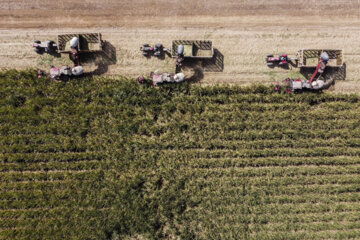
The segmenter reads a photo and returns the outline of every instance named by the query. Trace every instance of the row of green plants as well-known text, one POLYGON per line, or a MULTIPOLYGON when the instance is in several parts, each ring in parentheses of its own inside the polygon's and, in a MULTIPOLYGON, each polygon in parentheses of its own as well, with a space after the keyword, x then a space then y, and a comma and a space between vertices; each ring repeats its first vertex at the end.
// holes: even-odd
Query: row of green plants
POLYGON ((37 78, 36 71, 10 71, 0 72, 0 239, 110 239, 114 240, 134 238, 143 239, 300 239, 343 238, 358 237, 359 188, 360 158, 359 139, 359 97, 355 95, 322 93, 286 94, 274 93, 271 86, 255 85, 247 87, 229 86, 214 86, 202 87, 185 84, 164 85, 157 88, 145 85, 137 85, 135 80, 120 77, 108 78, 84 78, 66 82, 52 82, 45 78, 37 78))

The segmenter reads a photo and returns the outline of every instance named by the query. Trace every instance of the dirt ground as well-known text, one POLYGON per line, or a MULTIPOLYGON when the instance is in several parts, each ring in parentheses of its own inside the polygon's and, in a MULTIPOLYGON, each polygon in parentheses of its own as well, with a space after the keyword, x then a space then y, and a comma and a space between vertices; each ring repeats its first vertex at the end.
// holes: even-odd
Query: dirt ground
POLYGON ((14 68, 22 69, 32 67, 46 69, 51 65, 70 64, 67 56, 55 57, 47 55, 37 55, 31 48, 32 40, 56 40, 56 35, 60 33, 91 32, 101 32, 106 44, 106 55, 85 62, 85 70, 96 74, 111 75, 119 74, 133 77, 146 74, 157 69, 161 71, 174 71, 174 59, 167 57, 163 59, 144 58, 138 48, 144 43, 162 43, 167 47, 171 47, 171 41, 177 39, 212 39, 217 58, 214 66, 196 66, 195 70, 191 68, 186 69, 188 75, 195 74, 194 79, 201 84, 215 84, 219 83, 244 84, 259 82, 271 82, 288 77, 302 77, 297 69, 269 69, 265 63, 265 56, 270 53, 276 54, 285 53, 295 55, 298 50, 304 48, 328 48, 343 49, 346 66, 346 81, 337 81, 333 92, 360 92, 360 2, 352 0, 327 0, 321 1, 309 0, 305 1, 301 0, 286 1, 280 0, 260 0, 256 1, 244 0, 225 0, 221 1, 207 0, 157 0, 102 0, 64 1, 42 0, 2 0, 0 7, 0 68, 14 68))

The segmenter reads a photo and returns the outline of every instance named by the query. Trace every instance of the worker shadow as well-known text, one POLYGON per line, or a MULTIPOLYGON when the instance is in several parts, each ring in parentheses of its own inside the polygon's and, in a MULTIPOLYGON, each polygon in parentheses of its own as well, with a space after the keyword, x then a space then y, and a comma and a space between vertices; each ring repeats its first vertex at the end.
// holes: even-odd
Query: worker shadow
MULTIPOLYGON (((345 80, 346 78, 346 63, 344 63, 341 67, 327 66, 324 71, 324 72, 320 78, 321 80, 332 78, 335 80, 345 80)), ((310 79, 315 71, 316 69, 316 67, 308 67, 306 68, 302 67, 301 69, 300 67, 300 72, 304 77, 306 79, 310 79)))
POLYGON ((82 65, 94 64, 94 65, 98 66, 97 70, 95 70, 95 72, 103 74, 104 73, 108 70, 108 66, 116 64, 117 60, 116 49, 110 42, 104 40, 103 45, 103 50, 98 52, 84 52, 86 53, 81 52, 79 53, 80 61, 82 65))

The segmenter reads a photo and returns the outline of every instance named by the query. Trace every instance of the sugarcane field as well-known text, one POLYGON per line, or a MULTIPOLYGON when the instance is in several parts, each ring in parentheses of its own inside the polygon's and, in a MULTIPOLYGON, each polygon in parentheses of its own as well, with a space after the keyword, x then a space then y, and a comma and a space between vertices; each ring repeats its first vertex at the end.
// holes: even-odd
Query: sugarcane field
POLYGON ((80 239, 109 240, 182 239, 187 240, 230 239, 265 240, 336 239, 360 239, 360 2, 349 0, 299 1, 266 0, 180 1, 107 0, 99 1, 2 0, 0 7, 0 239, 8 240, 27 239, 80 239))

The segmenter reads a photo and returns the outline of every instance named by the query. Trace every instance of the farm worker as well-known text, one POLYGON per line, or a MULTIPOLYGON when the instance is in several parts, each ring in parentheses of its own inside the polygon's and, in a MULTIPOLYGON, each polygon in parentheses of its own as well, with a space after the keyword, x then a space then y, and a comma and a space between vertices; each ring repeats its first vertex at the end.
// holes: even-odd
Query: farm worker
POLYGON ((318 71, 319 73, 323 73, 325 69, 327 63, 329 59, 329 55, 325 52, 323 52, 320 57, 320 64, 321 64, 318 71))
POLYGON ((80 65, 79 50, 79 39, 77 37, 73 37, 70 41, 70 45, 71 51, 70 59, 73 61, 75 66, 79 66, 80 65))
POLYGON ((184 45, 179 45, 177 49, 176 62, 176 66, 181 67, 182 67, 182 63, 184 59, 184 45))

